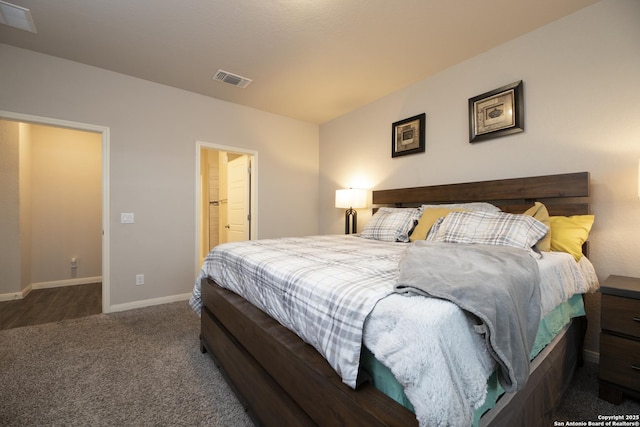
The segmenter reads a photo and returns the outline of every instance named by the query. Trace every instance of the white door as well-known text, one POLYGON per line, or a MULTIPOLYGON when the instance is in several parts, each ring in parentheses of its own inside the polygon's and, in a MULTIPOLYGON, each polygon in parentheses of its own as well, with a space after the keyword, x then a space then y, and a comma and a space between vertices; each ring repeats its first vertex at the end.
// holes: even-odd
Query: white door
POLYGON ((244 241, 250 239, 250 196, 249 192, 250 172, 250 166, 249 155, 242 155, 228 162, 227 179, 227 242, 244 241))

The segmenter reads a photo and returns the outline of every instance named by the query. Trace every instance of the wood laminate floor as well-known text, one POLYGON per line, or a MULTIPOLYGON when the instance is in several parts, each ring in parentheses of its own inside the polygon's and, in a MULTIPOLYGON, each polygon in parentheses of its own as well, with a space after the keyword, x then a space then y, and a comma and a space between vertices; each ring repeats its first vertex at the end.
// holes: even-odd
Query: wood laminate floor
POLYGON ((102 313, 102 287, 101 283, 90 284, 33 290, 24 299, 0 302, 0 330, 52 322, 68 319, 83 317, 102 313))

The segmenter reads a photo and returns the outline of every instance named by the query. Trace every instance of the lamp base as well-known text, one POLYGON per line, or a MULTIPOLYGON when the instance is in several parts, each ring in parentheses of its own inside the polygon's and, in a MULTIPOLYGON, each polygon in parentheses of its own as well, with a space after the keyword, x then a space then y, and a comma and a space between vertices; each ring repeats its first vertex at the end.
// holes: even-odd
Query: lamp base
POLYGON ((357 213, 355 209, 350 208, 345 211, 345 234, 350 234, 357 233, 357 213))

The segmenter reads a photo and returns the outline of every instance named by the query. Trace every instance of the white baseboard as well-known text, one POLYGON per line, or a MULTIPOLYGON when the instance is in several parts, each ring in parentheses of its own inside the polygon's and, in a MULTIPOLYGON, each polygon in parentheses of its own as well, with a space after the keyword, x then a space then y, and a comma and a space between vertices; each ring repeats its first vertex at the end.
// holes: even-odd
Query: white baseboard
POLYGON ((43 289, 54 288, 58 287, 71 286, 96 283, 102 282, 102 276, 96 276, 94 277, 88 277, 68 279, 55 281, 43 282, 32 283, 31 285, 32 289, 43 289))
POLYGON ((93 277, 89 277, 69 279, 45 282, 39 282, 30 284, 21 291, 12 293, 0 294, 0 302, 22 299, 26 297, 32 290, 54 288, 59 287, 81 285, 102 282, 102 276, 97 276, 93 277))
POLYGON ((24 289, 19 292, 0 294, 0 302, 16 300, 25 298, 31 291, 32 289, 32 285, 30 284, 24 289))
MULTIPOLYGON (((0 302, 22 299, 27 296, 32 289, 41 289, 85 284, 101 282, 103 277, 99 276, 93 277, 47 282, 36 283, 28 285, 25 289, 20 292, 0 294, 0 302)), ((191 293, 181 294, 126 303, 113 305, 109 307, 109 312, 114 312, 125 311, 133 309, 187 300, 191 297, 191 293)))
POLYGON ((186 294, 181 294, 164 297, 156 298, 146 300, 136 301, 127 303, 112 305, 111 304, 109 312, 117 312, 140 308, 157 305, 187 300, 191 297, 191 293, 184 293, 186 294))

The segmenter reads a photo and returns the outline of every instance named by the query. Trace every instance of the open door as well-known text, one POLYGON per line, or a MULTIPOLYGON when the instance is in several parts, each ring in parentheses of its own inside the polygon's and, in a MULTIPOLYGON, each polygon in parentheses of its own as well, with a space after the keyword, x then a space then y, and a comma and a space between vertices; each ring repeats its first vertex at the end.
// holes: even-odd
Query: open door
POLYGON ((251 235, 250 222, 250 214, 251 210, 250 201, 250 180, 251 166, 249 156, 242 155, 238 157, 228 161, 227 172, 227 223, 225 227, 227 235, 226 242, 232 242, 249 240, 251 235))

